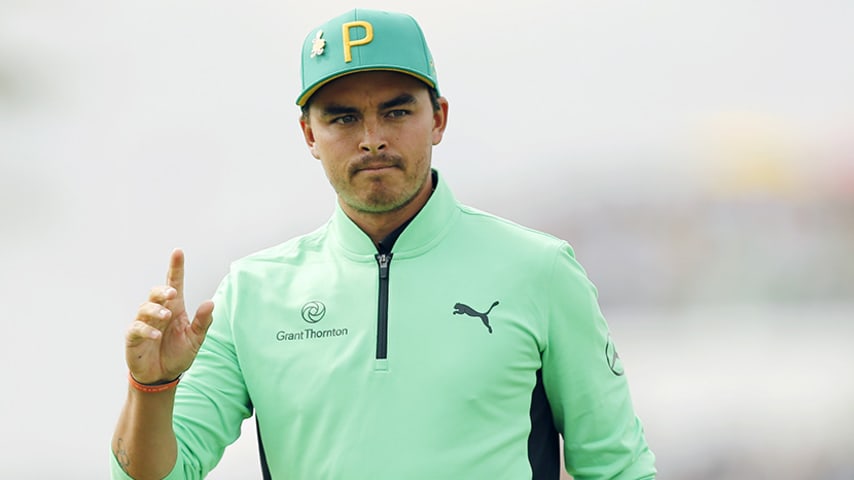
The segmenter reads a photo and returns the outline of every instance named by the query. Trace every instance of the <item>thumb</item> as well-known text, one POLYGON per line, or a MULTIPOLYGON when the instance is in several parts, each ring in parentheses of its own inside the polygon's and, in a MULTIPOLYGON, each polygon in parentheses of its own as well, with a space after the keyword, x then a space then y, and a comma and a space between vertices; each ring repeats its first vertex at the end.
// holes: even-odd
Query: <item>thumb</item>
POLYGON ((211 300, 207 300, 200 305, 197 310, 195 316, 191 325, 190 330, 197 348, 200 347, 213 320, 213 314, 214 304, 211 300))

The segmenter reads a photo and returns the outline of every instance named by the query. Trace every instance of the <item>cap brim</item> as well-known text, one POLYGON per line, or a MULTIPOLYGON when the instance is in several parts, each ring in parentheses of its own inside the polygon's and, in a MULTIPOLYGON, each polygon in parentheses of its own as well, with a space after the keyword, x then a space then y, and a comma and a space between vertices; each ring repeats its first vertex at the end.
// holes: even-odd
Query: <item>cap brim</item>
POLYGON ((434 89, 437 87, 433 81, 417 72, 396 67, 384 66, 365 66, 360 68, 332 74, 322 78, 307 88, 298 98, 296 102, 298 106, 304 106, 312 95, 325 85, 339 78, 355 73, 370 71, 388 71, 406 74, 416 78, 427 84, 430 88, 434 89))

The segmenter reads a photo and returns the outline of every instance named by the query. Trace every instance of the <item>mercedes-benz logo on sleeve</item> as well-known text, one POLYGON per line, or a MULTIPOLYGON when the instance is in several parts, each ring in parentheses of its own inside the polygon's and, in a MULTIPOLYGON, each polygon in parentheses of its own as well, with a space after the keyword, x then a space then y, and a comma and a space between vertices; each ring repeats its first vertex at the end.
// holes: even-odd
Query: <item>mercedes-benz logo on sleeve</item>
POLYGON ((605 355, 608 366, 614 375, 621 376, 624 374, 624 370, 623 366, 612 339, 609 336, 605 348, 605 355))
POLYGON ((301 313, 302 319, 308 323, 313 324, 318 322, 325 316, 326 308, 322 302, 318 301, 311 301, 302 306, 301 313))

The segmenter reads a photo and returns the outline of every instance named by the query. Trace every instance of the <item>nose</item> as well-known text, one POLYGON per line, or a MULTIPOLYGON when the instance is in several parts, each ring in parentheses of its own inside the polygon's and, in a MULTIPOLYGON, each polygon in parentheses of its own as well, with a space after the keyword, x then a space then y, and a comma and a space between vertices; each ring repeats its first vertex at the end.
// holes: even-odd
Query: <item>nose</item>
POLYGON ((387 145, 384 134, 377 122, 366 121, 364 124, 364 128, 363 137, 359 145, 359 148, 366 153, 376 154, 380 153, 386 149, 387 145))

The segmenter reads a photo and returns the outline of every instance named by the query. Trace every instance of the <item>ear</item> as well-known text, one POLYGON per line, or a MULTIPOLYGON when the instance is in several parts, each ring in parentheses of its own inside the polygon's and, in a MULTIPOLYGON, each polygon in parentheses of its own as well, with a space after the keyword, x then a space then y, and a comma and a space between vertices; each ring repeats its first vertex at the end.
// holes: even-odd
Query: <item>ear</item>
POLYGON ((305 115, 300 115, 299 123, 304 136, 304 138, 312 156, 317 159, 320 159, 316 146, 316 142, 313 130, 310 123, 310 119, 305 115))
POLYGON ((439 97, 438 102, 440 107, 438 110, 434 111, 433 118, 434 123, 432 133, 432 145, 438 145, 441 141, 447 124, 449 104, 445 97, 439 97))

